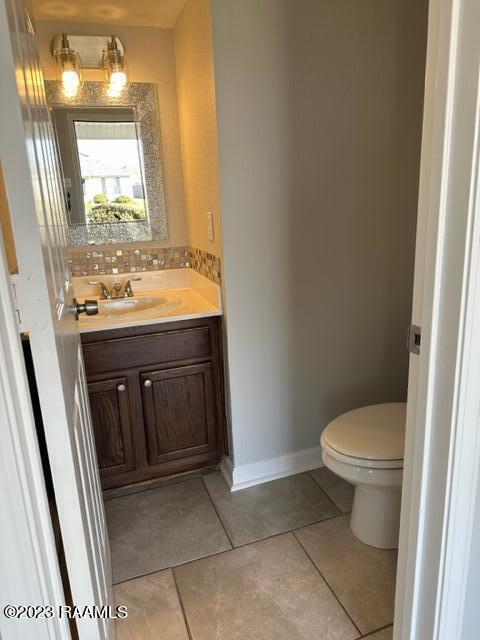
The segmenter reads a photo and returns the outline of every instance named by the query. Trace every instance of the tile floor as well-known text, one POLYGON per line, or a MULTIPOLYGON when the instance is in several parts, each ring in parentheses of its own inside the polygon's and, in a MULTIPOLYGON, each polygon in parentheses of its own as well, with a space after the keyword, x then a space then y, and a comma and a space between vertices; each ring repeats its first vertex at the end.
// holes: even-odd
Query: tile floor
POLYGON ((129 617, 117 622, 117 640, 355 640, 359 638, 374 640, 392 640, 392 631, 396 552, 376 550, 361 543, 351 534, 348 524, 352 498, 352 487, 323 468, 231 494, 219 472, 149 490, 106 500, 106 509, 112 552, 115 604, 128 606, 129 617))

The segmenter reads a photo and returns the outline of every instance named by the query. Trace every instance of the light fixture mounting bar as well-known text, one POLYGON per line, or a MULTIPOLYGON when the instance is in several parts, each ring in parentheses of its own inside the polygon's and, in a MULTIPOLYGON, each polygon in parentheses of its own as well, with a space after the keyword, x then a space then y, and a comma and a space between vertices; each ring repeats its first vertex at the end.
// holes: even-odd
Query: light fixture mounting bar
MULTIPOLYGON (((71 48, 78 52, 81 59, 83 68, 102 68, 102 60, 103 52, 107 50, 112 38, 111 35, 92 36, 88 35, 74 35, 66 34, 71 48)), ((55 50, 62 48, 63 34, 56 34, 53 39, 51 45, 52 55, 55 50)), ((120 38, 115 36, 116 46, 121 53, 125 55, 125 48, 120 38)))

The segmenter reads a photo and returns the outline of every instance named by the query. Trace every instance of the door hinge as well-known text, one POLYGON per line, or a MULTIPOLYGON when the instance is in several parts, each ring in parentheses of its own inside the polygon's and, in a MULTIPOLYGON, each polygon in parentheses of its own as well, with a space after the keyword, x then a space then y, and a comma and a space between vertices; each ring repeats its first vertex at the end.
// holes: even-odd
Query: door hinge
POLYGON ((48 315, 50 311, 48 300, 45 301, 39 294, 42 282, 39 275, 35 274, 18 273, 11 276, 11 282, 14 299, 16 313, 20 332, 27 332, 32 330, 33 326, 42 330, 46 327, 49 319, 48 315))
POLYGON ((408 333, 408 341, 407 345, 408 347, 408 351, 413 354, 418 355, 420 354, 421 340, 421 327, 413 324, 409 326, 408 333))
POLYGON ((10 284, 12 292, 12 295, 15 307, 15 315, 18 327, 21 333, 23 328, 22 323, 21 315, 19 307, 17 291, 17 288, 12 276, 10 276, 10 284))

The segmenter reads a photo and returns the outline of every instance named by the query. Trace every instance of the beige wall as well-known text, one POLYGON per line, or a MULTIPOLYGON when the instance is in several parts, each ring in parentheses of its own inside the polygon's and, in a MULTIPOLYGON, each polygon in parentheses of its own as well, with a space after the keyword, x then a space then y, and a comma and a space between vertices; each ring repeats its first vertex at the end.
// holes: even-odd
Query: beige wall
POLYGON ((222 252, 221 239, 221 225, 219 193, 218 160, 214 76, 212 42, 210 0, 187 0, 175 26, 174 34, 177 78, 177 89, 187 216, 190 244, 220 256, 222 252), (213 212, 215 233, 214 242, 209 241, 207 229, 207 211, 213 212))
MULTIPOLYGON (((86 35, 100 35, 114 33, 121 38, 127 50, 130 79, 134 82, 156 83, 158 94, 158 108, 163 160, 163 170, 169 230, 169 237, 167 242, 154 242, 158 246, 170 246, 187 244, 188 238, 183 178, 178 115, 173 30, 167 29, 70 23, 40 21, 36 25, 42 65, 46 79, 55 79, 55 67, 50 52, 50 44, 54 34, 63 32, 86 35)), ((104 80, 101 70, 85 70, 84 74, 85 80, 104 80)))
POLYGON ((365 404, 406 399, 408 355, 404 344, 411 306, 428 0, 299 0, 212 0, 222 206, 228 349, 234 460, 238 466, 319 445, 320 433, 329 420, 340 413, 365 404))

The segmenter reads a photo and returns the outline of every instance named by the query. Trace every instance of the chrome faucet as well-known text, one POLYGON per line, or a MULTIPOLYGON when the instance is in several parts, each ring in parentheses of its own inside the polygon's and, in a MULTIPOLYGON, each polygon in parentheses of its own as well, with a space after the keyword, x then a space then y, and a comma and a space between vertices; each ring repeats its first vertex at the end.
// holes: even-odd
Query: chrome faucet
POLYGON ((104 283, 100 281, 88 281, 88 284, 93 285, 98 285, 101 287, 102 295, 103 299, 109 299, 112 297, 112 293, 104 283))
POLYGON ((133 281, 139 281, 143 279, 140 277, 136 277, 127 280, 124 286, 124 296, 127 297, 132 297, 134 296, 134 292, 131 283, 133 281))
POLYGON ((122 289, 122 285, 119 281, 114 283, 111 289, 108 288, 106 284, 100 281, 88 281, 88 284, 95 285, 100 285, 102 293, 102 298, 105 299, 128 297, 133 297, 134 293, 131 282, 135 281, 139 281, 143 278, 139 277, 128 279, 123 287, 123 292, 122 289))

